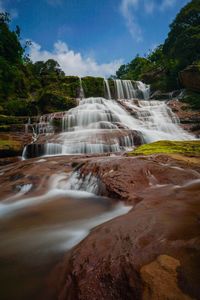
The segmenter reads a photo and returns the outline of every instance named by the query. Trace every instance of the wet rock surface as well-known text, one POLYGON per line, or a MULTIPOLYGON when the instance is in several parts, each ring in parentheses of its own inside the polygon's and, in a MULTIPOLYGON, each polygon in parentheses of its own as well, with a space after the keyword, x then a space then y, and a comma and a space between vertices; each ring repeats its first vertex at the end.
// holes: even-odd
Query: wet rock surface
POLYGON ((178 117, 180 119, 180 123, 183 129, 184 129, 198 136, 200 135, 200 126, 199 128, 200 120, 200 112, 198 111, 191 110, 189 105, 180 101, 176 100, 170 100, 169 102, 168 100, 168 105, 172 110, 178 117))
POLYGON ((181 156, 175 158, 164 155, 155 155, 150 157, 127 158, 123 157, 94 159, 85 163, 79 170, 80 177, 89 173, 97 176, 102 185, 105 193, 117 199, 123 199, 133 206, 132 210, 126 215, 117 218, 94 229, 91 234, 72 251, 52 272, 48 282, 53 291, 48 297, 64 299, 199 299, 200 292, 199 288, 200 244, 199 216, 200 212, 199 194, 200 186, 200 172, 199 159, 186 158, 181 156))
POLYGON ((23 151, 24 145, 25 145, 31 142, 32 138, 32 134, 26 134, 19 132, 11 133, 0 133, 0 158, 3 158, 17 156, 21 156, 23 151))

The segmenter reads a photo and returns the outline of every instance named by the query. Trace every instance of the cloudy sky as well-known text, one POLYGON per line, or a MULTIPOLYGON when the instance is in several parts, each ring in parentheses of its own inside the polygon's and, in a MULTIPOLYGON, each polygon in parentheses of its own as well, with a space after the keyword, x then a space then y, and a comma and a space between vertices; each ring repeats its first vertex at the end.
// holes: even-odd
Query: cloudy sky
POLYGON ((57 60, 67 75, 76 75, 83 76, 87 75, 102 76, 106 77, 114 73, 122 63, 127 63, 138 54, 143 55, 164 41, 169 30, 169 25, 175 17, 180 8, 190 1, 186 0, 36 0, 0 0, 0 11, 9 11, 13 20, 11 26, 14 28, 17 23, 21 28, 21 33, 22 39, 28 39, 32 41, 32 46, 30 50, 30 56, 33 61, 42 60, 53 58, 57 60))

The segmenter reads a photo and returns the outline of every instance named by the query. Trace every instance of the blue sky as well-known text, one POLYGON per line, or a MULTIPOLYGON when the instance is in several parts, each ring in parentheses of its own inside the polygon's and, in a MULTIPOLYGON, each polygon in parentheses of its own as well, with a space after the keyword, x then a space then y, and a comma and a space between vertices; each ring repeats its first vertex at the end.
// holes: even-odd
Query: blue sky
POLYGON ((169 25, 175 17, 178 11, 189 1, 185 0, 36 0, 0 0, 0 11, 6 10, 10 12, 13 18, 12 24, 13 28, 17 23, 21 28, 21 35, 23 39, 28 39, 32 40, 33 44, 30 50, 31 57, 33 61, 51 58, 57 59, 67 75, 83 75, 108 76, 114 73, 122 63, 127 63, 138 54, 143 55, 164 41, 169 30, 169 25))

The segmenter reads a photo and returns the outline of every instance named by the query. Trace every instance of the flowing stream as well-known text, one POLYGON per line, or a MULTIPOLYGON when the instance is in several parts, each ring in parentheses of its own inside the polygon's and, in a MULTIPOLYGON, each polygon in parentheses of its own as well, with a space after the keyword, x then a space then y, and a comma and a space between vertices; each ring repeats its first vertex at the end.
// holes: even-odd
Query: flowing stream
MULTIPOLYGON (((50 177, 46 191, 37 195, 33 188, 32 184, 21 185, 18 193, 11 197, 0 200, 0 216, 1 228, 0 258, 1 266, 0 270, 1 290, 1 299, 5 300, 8 299, 39 299, 45 289, 45 280, 48 276, 48 272, 52 269, 65 253, 71 249, 87 236, 92 228, 114 218, 127 213, 131 207, 104 197, 100 197, 96 193, 98 189, 98 180, 88 177, 77 180, 79 174, 75 172, 70 176, 65 173, 58 173, 50 177)), ((38 173, 44 167, 45 159, 44 162, 34 162, 37 168, 30 167, 27 176, 34 176, 35 172, 38 173)))

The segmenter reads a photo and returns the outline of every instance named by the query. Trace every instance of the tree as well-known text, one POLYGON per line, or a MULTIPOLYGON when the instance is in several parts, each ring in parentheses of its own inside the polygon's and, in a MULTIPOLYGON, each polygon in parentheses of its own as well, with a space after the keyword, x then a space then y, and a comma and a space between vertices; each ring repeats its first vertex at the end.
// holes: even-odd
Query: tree
POLYGON ((2 57, 9 62, 13 64, 21 64, 22 62, 23 53, 24 51, 20 43, 19 38, 20 30, 18 26, 17 27, 16 32, 9 29, 9 21, 10 21, 8 13, 0 13, 0 57, 2 57))
POLYGON ((185 6, 178 14, 175 19, 170 26, 170 31, 166 40, 164 44, 163 51, 166 56, 170 59, 175 59, 179 61, 179 65, 178 69, 180 70, 192 63, 200 59, 200 0, 193 0, 185 6))

